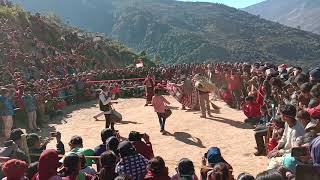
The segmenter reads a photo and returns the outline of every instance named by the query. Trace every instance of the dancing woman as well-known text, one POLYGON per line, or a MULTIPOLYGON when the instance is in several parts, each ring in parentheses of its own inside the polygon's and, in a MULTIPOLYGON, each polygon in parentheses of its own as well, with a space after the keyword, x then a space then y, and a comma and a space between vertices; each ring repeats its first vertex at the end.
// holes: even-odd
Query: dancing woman
POLYGON ((154 90, 155 84, 154 80, 151 75, 152 74, 148 74, 148 75, 144 82, 146 95, 146 102, 145 106, 149 106, 147 105, 151 104, 152 98, 154 95, 154 90))

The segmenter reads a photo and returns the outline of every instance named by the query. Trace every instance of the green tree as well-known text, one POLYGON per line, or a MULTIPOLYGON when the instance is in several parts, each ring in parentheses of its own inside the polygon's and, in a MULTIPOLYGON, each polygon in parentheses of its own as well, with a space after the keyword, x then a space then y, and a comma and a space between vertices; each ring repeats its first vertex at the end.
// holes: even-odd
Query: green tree
POLYGON ((159 55, 156 55, 154 58, 154 62, 156 65, 160 65, 161 63, 161 59, 159 55))

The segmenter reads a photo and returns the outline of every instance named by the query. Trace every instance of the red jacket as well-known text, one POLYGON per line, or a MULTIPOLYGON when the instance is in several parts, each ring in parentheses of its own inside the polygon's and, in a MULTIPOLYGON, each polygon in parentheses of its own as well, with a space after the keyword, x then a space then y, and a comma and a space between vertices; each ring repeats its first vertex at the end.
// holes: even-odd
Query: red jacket
POLYGON ((153 158, 154 156, 153 150, 152 148, 152 144, 150 143, 146 143, 142 141, 133 141, 132 143, 136 150, 136 152, 142 155, 147 159, 149 160, 153 158))
POLYGON ((312 118, 319 118, 320 116, 320 103, 319 105, 313 108, 308 108, 307 111, 310 115, 312 118))
POLYGON ((242 109, 244 113, 248 118, 252 118, 254 117, 259 118, 261 116, 260 109, 260 105, 258 103, 254 102, 248 102, 250 103, 245 103, 242 107, 242 109))
POLYGON ((240 76, 236 75, 231 75, 227 76, 227 81, 228 89, 231 90, 240 89, 241 87, 241 80, 240 76))
POLYGON ((144 176, 144 180, 171 180, 171 179, 168 175, 168 173, 164 173, 160 175, 155 175, 150 171, 148 169, 148 171, 145 177, 144 176))

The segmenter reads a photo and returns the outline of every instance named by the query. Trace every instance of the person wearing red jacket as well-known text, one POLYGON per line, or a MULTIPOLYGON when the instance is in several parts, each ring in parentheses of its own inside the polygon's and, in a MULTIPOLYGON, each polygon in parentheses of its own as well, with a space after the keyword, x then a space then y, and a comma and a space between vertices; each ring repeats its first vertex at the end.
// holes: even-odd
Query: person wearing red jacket
POLYGON ((259 119, 261 115, 260 109, 260 105, 256 102, 254 97, 252 96, 247 96, 245 99, 245 103, 242 104, 242 109, 244 113, 247 117, 248 118, 244 121, 246 122, 255 124, 258 123, 259 119))
POLYGON ((160 157, 159 156, 152 158, 149 162, 147 168, 147 173, 145 177, 144 176, 144 180, 169 180, 171 179, 168 174, 168 169, 165 165, 165 163, 163 159, 160 157))
MULTIPOLYGON (((317 119, 315 118, 320 118, 320 102, 318 105, 312 108, 308 108, 306 109, 308 113, 309 113, 312 118, 317 119)), ((312 97, 316 98, 319 103, 320 101, 320 84, 316 84, 318 85, 314 85, 311 90, 310 93, 312 96, 312 97)))
POLYGON ((233 98, 233 106, 238 109, 240 109, 240 105, 241 87, 241 78, 236 72, 236 70, 232 70, 231 73, 226 75, 227 85, 228 89, 231 91, 233 98))
POLYGON ((150 141, 150 137, 146 134, 145 133, 143 134, 140 133, 135 131, 131 131, 129 135, 129 136, 128 140, 132 143, 135 148, 137 153, 138 153, 145 157, 145 158, 149 160, 153 158, 154 156, 152 145, 150 141), (141 140, 143 139, 144 141, 141 140))

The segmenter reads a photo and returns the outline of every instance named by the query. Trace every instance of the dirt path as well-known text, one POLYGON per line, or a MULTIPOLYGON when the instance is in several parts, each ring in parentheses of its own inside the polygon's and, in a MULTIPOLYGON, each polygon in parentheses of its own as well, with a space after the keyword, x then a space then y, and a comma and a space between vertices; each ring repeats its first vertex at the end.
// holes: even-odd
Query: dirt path
MULTIPOLYGON (((254 131, 246 125, 242 123, 244 116, 241 111, 237 111, 229 108, 220 102, 216 103, 222 108, 220 114, 213 114, 215 117, 208 119, 200 119, 198 112, 188 112, 180 110, 180 104, 170 97, 166 98, 172 103, 173 113, 171 117, 167 120, 166 129, 170 134, 165 136, 159 132, 159 126, 156 115, 153 111, 153 107, 143 107, 144 103, 144 99, 132 99, 120 100, 121 102, 114 107, 123 114, 124 120, 122 124, 117 124, 116 127, 120 132, 120 136, 127 137, 131 130, 149 133, 155 154, 164 157, 172 175, 177 163, 182 157, 190 158, 198 168, 200 166, 201 158, 210 146, 216 146, 220 148, 225 159, 233 166, 235 178, 240 172, 247 172, 255 175, 265 169, 267 164, 267 159, 264 157, 255 157, 253 154, 255 150, 254 131)), ((65 117, 61 122, 56 124, 50 124, 46 131, 52 131, 57 130, 63 133, 62 139, 66 146, 67 151, 69 148, 67 144, 72 135, 79 135, 83 137, 85 147, 94 147, 100 143, 100 132, 104 126, 104 121, 94 121, 92 116, 100 112, 94 101, 71 109, 76 109, 65 117)), ((49 146, 54 147, 54 141, 49 146)))

